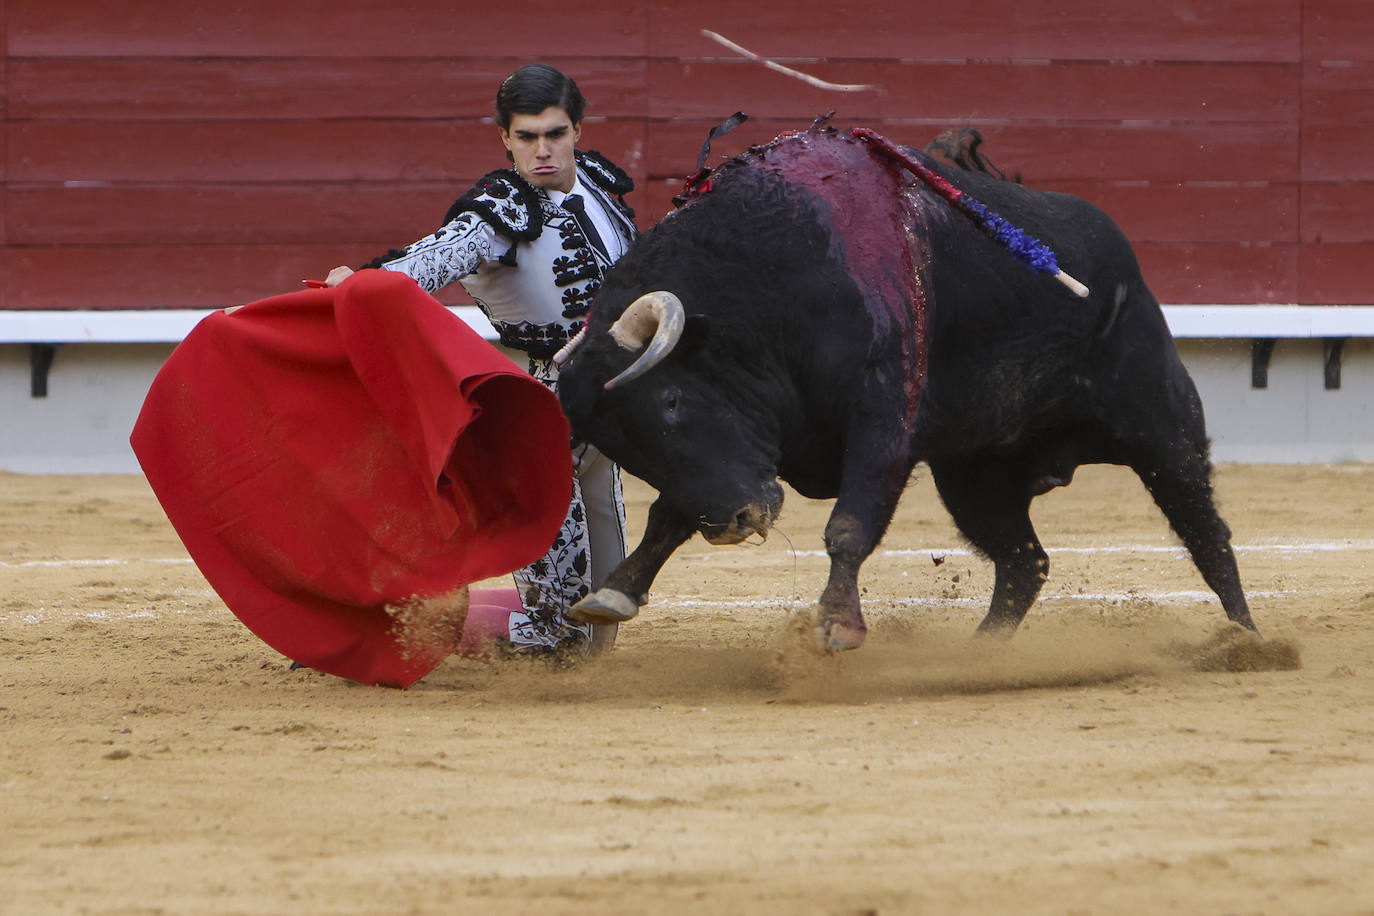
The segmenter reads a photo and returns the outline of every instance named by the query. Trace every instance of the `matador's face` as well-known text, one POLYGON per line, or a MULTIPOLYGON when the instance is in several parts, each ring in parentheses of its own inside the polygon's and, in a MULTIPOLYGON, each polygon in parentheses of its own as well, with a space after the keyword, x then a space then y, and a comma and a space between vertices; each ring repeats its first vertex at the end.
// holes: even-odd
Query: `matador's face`
POLYGON ((576 177, 574 151, 581 134, 580 124, 574 124, 562 108, 551 106, 536 114, 514 114, 508 129, 501 129, 501 138, 512 157, 516 170, 534 187, 546 190, 569 191, 572 187, 576 177))

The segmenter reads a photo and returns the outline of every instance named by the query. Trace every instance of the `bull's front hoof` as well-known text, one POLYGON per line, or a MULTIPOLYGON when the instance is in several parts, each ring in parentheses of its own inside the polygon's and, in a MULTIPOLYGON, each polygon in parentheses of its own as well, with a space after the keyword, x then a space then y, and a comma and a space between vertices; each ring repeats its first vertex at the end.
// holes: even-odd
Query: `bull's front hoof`
POLYGON ((866 628, 862 627, 857 628, 839 624, 833 624, 827 627, 818 628, 821 644, 825 651, 830 652, 844 651, 860 648, 864 643, 866 636, 866 628))
POLYGON ((567 617, 582 622, 601 625, 622 623, 635 617, 640 609, 636 601, 620 592, 607 588, 602 588, 586 597, 570 608, 567 617))

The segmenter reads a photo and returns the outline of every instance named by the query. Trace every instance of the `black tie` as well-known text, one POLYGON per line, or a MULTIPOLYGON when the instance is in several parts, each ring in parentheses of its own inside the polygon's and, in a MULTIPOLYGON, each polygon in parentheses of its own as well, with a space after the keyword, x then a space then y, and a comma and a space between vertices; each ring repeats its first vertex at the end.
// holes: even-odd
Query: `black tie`
POLYGON ((588 242, 594 247, 609 261, 610 257, 607 249, 591 218, 585 213, 585 203, 581 196, 575 194, 571 194, 564 197, 561 207, 572 213, 588 242))

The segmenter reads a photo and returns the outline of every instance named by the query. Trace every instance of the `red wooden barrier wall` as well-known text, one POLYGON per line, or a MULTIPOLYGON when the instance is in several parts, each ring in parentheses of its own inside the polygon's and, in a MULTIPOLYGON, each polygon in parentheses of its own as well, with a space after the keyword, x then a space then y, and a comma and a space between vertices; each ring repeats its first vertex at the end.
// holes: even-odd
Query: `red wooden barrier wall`
POLYGON ((583 146, 600 149, 628 168, 641 188, 631 198, 645 227, 666 212, 709 127, 738 109, 754 119, 715 145, 717 158, 808 123, 834 107, 838 126, 867 125, 905 143, 922 146, 946 128, 977 125, 995 162, 1033 186, 1075 192, 1103 206, 1129 233, 1160 300, 1178 303, 1371 303, 1374 233, 1374 22, 1363 0, 1220 0, 1171 6, 1151 0, 984 0, 978 4, 740 3, 723 0, 665 0, 641 6, 534 1, 516 8, 425 0, 403 5, 377 0, 241 0, 187 12, 159 0, 0 0, 0 210, 0 308, 214 307, 263 297, 426 234, 468 182, 504 162, 489 112, 499 78, 527 60, 544 59, 575 75, 591 103, 583 146), (701 33, 703 27, 821 79, 879 87, 860 93, 825 92, 741 58, 701 33))

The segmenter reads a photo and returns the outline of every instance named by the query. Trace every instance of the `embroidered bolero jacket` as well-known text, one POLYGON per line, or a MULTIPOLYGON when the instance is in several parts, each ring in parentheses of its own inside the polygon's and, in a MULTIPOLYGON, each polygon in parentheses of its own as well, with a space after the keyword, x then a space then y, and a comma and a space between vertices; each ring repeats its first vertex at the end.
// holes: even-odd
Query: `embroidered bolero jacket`
MULTIPOLYGON (((527 352, 534 360, 547 360, 580 329, 609 262, 589 244, 572 215, 529 184, 513 169, 490 172, 451 206, 439 231, 402 249, 393 250, 363 266, 404 272, 431 294, 456 281, 461 283, 494 326, 505 346, 527 352)), ((636 234, 633 211, 625 204, 622 196, 633 188, 632 178, 594 150, 575 154, 580 185, 601 200, 626 248, 636 234)))

